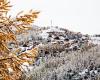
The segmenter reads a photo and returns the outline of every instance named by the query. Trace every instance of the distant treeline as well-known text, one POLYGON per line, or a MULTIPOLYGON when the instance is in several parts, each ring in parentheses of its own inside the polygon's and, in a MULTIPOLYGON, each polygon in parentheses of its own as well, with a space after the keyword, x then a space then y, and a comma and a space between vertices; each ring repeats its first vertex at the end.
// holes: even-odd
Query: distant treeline
POLYGON ((100 37, 100 34, 95 34, 94 37, 100 37))

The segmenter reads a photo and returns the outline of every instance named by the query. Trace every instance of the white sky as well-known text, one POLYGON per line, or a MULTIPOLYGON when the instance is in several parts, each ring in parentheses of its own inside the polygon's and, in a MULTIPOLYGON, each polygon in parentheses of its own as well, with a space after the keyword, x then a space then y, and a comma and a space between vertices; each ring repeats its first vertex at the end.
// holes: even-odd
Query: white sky
POLYGON ((35 22, 34 24, 41 26, 46 26, 50 25, 50 22, 52 18, 53 24, 54 25, 55 25, 69 29, 75 31, 79 31, 83 33, 93 34, 98 33, 100 33, 100 0, 10 0, 12 5, 14 6, 10 9, 12 9, 9 14, 15 15, 16 14, 20 11, 23 10, 27 11, 28 10, 32 9, 41 11, 41 12, 38 18, 35 22))

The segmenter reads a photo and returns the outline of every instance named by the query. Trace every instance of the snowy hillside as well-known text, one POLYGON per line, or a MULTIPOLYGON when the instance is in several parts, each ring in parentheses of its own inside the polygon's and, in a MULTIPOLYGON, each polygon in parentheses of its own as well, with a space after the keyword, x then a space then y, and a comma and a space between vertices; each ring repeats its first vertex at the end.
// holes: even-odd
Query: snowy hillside
POLYGON ((92 35, 91 40, 94 44, 100 44, 100 37, 93 37, 92 35))
POLYGON ((61 28, 51 27, 49 28, 41 31, 43 32, 39 34, 41 35, 39 36, 42 36, 42 38, 47 39, 49 35, 48 33, 53 32, 59 32, 57 33, 61 32, 64 33, 64 31, 62 30, 59 29, 61 28))

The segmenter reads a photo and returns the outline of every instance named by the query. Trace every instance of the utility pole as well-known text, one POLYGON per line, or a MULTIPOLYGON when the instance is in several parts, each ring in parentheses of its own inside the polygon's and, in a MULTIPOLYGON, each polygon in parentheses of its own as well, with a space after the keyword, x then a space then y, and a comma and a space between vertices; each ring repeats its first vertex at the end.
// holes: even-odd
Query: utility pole
POLYGON ((51 29, 53 27, 52 23, 52 19, 51 22, 51 29))

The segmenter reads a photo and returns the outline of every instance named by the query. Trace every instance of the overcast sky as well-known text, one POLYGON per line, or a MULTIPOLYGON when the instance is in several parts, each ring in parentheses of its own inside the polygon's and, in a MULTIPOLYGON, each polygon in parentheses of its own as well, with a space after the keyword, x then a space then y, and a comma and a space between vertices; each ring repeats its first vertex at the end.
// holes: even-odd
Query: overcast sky
POLYGON ((9 14, 12 14, 13 16, 19 12, 19 11, 23 10, 27 11, 31 9, 38 10, 41 12, 37 20, 36 20, 34 24, 41 26, 46 26, 50 25, 50 22, 52 19, 54 27, 55 25, 69 29, 75 31, 79 31, 83 33, 93 34, 98 33, 100 33, 100 0, 10 0, 12 5, 14 6, 10 9, 12 9, 9 14))

